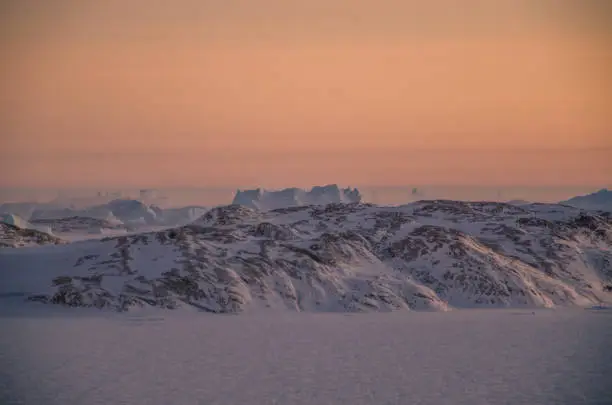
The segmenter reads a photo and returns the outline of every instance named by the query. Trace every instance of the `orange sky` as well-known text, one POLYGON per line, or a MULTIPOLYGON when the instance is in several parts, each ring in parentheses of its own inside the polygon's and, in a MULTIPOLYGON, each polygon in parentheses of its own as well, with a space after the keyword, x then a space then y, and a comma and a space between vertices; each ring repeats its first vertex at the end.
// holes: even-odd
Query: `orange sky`
POLYGON ((606 186, 612 183, 612 89, 607 75, 612 69, 608 10, 573 6, 567 1, 455 1, 364 0, 159 1, 11 0, 0 3, 0 42, 4 62, 0 68, 0 170, 0 186, 64 187, 185 186, 303 186, 328 183, 382 185, 427 184, 539 185, 583 185, 606 186))

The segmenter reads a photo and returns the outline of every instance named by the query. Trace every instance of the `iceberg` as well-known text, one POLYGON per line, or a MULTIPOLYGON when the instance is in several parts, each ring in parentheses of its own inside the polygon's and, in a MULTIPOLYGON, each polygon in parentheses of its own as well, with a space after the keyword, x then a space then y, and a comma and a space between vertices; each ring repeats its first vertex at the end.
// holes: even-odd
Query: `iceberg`
POLYGON ((264 211, 290 207, 313 205, 325 205, 333 203, 356 203, 361 202, 362 197, 358 189, 345 188, 341 189, 338 185, 315 186, 310 190, 306 190, 298 188, 289 188, 271 191, 259 188, 250 190, 238 190, 233 201, 233 205, 240 205, 259 210, 264 211))

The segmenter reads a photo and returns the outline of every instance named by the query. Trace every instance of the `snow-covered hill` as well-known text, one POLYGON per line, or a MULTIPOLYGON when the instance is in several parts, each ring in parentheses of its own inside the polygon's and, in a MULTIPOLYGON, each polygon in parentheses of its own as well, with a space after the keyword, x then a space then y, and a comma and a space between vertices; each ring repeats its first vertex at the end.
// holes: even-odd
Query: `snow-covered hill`
POLYGON ((52 219, 56 219, 76 217, 82 217, 98 219, 109 221, 120 221, 125 224, 146 224, 151 225, 156 223, 161 210, 155 207, 147 205, 137 200, 123 200, 117 199, 104 204, 82 208, 73 208, 37 209, 32 213, 31 220, 52 219))
POLYGON ((445 310, 449 307, 551 307, 569 305, 591 305, 612 299, 612 222, 609 217, 555 204, 534 204, 520 207, 502 203, 443 201, 422 201, 399 207, 383 207, 359 203, 285 208, 264 212, 237 205, 214 208, 192 224, 162 231, 74 243, 70 245, 6 251, 0 256, 0 294, 25 295, 30 300, 74 306, 91 306, 124 310, 137 306, 153 306, 167 308, 188 308, 221 313, 266 310, 317 311, 387 311, 401 309, 445 310))
POLYGON ((119 221, 106 206, 101 205, 99 206, 95 206, 84 208, 60 207, 41 207, 32 211, 29 219, 30 221, 59 219, 75 217, 99 219, 102 220, 119 221))
POLYGON ((47 233, 34 229, 20 228, 20 227, 2 222, 0 222, 0 248, 10 248, 27 247, 54 244, 60 244, 65 243, 63 240, 47 233))
POLYGON ((36 219, 32 220, 32 224, 47 227, 55 234, 59 235, 64 234, 80 233, 87 234, 103 234, 107 232, 113 232, 120 231, 127 232, 128 228, 120 221, 112 221, 94 218, 74 216, 74 217, 51 219, 36 219))
POLYGON ((603 189, 591 194, 583 196, 577 196, 565 201, 563 201, 559 204, 562 204, 584 209, 593 210, 598 210, 603 211, 612 212, 612 190, 603 189))
POLYGON ((340 189, 337 185, 315 186, 309 191, 297 188, 291 188, 275 191, 264 190, 260 189, 237 191, 232 204, 245 206, 251 208, 264 211, 281 208, 311 205, 323 205, 333 203, 356 203, 361 202, 361 195, 358 189, 340 189))
MULTIPOLYGON (((199 206, 191 206, 176 208, 161 208, 154 205, 149 205, 137 200, 114 200, 104 204, 81 208, 59 207, 47 208, 43 207, 32 210, 30 218, 32 223, 53 222, 62 222, 66 225, 71 222, 76 226, 83 227, 75 223, 80 222, 82 226, 88 221, 75 221, 74 218, 87 218, 91 221, 102 221, 109 224, 120 224, 133 229, 144 226, 177 226, 186 224, 193 221, 206 212, 207 208, 199 206)), ((106 227, 99 224, 91 223, 95 227, 106 227)))

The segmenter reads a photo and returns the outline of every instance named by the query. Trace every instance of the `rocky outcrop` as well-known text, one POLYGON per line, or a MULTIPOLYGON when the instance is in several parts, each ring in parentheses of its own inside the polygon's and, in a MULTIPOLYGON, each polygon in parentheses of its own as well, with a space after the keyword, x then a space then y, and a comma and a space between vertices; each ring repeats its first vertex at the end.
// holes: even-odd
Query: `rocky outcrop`
POLYGON ((47 233, 32 229, 24 229, 13 225, 0 222, 0 248, 13 248, 35 246, 53 244, 61 244, 65 243, 63 240, 47 233))

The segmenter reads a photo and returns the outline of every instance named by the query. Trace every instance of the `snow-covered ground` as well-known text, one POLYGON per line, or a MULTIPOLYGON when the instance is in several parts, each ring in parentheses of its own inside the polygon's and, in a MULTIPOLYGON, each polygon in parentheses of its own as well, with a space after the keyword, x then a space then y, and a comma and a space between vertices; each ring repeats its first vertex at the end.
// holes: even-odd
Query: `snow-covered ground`
MULTIPOLYGON (((350 204, 289 208, 265 212, 234 205, 213 209, 189 226, 68 243, 35 239, 36 246, 0 249, 0 405, 11 404, 224 404, 477 404, 612 404, 612 349, 612 310, 604 308, 610 300, 612 223, 609 216, 554 204, 513 205, 487 202, 424 201, 399 207, 350 204), (515 307, 511 309, 458 309, 472 307, 515 307), (212 315, 206 311, 241 315, 212 315), (602 309, 584 309, 593 305, 602 305, 602 309)), ((27 236, 11 231, 4 236, 22 239, 27 236)))
POLYGON ((82 309, 67 310, 56 306, 34 306, 27 309, 20 303, 13 312, 6 306, 0 309, 0 404, 87 404, 209 405, 308 404, 410 404, 431 405, 612 404, 612 390, 609 379, 612 372, 612 311, 562 310, 465 310, 437 313, 407 312, 383 314, 291 314, 236 316, 158 312, 120 314, 82 309))

